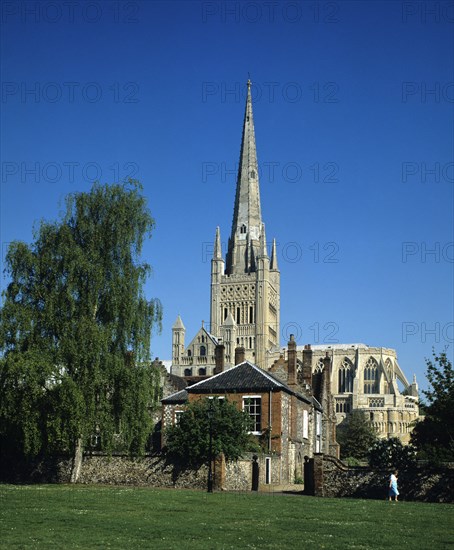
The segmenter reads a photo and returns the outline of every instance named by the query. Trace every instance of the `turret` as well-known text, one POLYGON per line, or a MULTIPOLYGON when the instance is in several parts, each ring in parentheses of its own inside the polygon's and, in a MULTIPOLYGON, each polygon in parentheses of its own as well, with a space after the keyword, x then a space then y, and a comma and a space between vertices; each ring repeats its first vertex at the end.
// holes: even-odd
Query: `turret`
POLYGON ((172 328, 172 365, 178 365, 182 356, 184 352, 185 345, 185 327, 179 314, 172 328))

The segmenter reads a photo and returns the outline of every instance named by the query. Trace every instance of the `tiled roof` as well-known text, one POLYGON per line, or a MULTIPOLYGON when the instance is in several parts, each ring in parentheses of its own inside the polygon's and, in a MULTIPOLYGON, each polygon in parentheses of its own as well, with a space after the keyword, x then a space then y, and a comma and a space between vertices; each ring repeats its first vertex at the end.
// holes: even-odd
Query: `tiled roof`
POLYGON ((253 391, 272 391, 281 390, 291 394, 295 395, 310 403, 309 399, 296 392, 289 387, 272 374, 263 370, 249 362, 245 361, 237 366, 195 384, 187 388, 188 393, 207 393, 253 391))
POLYGON ((186 402, 188 398, 188 394, 186 390, 181 390, 161 400, 161 403, 166 404, 175 404, 184 403, 186 402))

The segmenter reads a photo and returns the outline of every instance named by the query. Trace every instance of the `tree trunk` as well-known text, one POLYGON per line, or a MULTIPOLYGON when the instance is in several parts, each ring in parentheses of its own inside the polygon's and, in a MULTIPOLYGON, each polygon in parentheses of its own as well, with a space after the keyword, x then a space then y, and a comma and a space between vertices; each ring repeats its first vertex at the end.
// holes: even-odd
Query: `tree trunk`
POLYGON ((73 462, 70 480, 71 483, 76 483, 79 477, 82 465, 83 453, 83 441, 81 437, 79 437, 76 442, 76 445, 73 458, 73 462))

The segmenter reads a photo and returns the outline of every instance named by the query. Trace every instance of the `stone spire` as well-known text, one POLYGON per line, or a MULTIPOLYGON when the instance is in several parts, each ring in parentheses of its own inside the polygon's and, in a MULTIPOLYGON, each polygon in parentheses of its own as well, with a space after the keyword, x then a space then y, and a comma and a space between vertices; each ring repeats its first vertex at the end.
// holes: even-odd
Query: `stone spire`
POLYGON ((262 226, 259 187, 258 168, 254 126, 253 121, 251 90, 251 83, 248 79, 247 88, 247 97, 243 128, 234 210, 231 236, 229 241, 226 270, 227 274, 236 273, 243 273, 251 270, 255 271, 255 266, 247 261, 251 254, 248 248, 253 247, 256 252, 252 255, 256 256, 259 249, 262 226))

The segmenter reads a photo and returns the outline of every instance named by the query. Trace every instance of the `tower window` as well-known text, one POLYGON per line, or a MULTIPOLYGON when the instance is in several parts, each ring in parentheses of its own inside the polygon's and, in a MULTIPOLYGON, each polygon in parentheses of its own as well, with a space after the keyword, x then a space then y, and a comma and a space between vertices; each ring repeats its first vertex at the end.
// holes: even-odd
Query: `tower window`
POLYGON ((244 224, 243 224, 240 229, 240 233, 243 234, 245 234, 247 231, 246 225, 244 224))
POLYGON ((205 346, 201 346, 200 349, 200 356, 206 356, 206 348, 205 346))
POLYGON ((366 394, 379 393, 379 377, 378 364, 374 358, 370 357, 367 362, 364 371, 364 393, 366 394))
POLYGON ((346 358, 343 361, 341 366, 338 372, 338 392, 341 393, 349 392, 353 392, 353 366, 351 362, 346 358))

